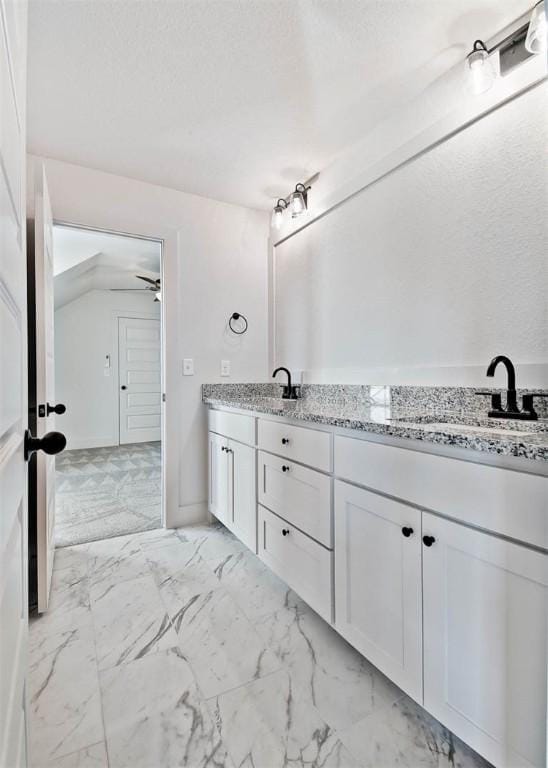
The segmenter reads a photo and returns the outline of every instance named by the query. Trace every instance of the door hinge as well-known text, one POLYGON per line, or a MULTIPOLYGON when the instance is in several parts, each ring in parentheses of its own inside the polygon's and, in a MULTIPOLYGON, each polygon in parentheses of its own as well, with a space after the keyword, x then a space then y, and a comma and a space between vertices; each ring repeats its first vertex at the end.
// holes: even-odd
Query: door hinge
POLYGON ((166 395, 164 392, 162 395, 162 402, 166 402, 166 395))

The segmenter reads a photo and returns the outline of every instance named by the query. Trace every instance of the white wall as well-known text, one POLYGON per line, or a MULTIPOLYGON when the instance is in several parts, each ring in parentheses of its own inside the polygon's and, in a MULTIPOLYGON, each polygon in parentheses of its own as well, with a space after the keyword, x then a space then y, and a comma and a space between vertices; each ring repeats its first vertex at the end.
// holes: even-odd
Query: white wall
POLYGON ((482 385, 487 362, 497 353, 507 353, 518 365, 518 385, 547 387, 548 359, 547 271, 548 235, 545 216, 548 192, 544 158, 548 129, 545 113, 546 85, 535 88, 373 185, 275 248, 275 361, 303 371, 308 381, 482 385))
POLYGON ((67 411, 57 422, 67 438, 67 449, 119 445, 118 320, 118 316, 132 316, 160 318, 160 310, 152 294, 115 293, 104 290, 92 290, 55 311, 55 382, 56 400, 66 405, 67 411), (105 369, 105 355, 110 355, 111 368, 105 369))
MULTIPOLYGON (((61 221, 164 239, 164 282, 162 287, 167 351, 165 422, 165 445, 171 456, 177 456, 175 466, 166 467, 167 525, 181 524, 204 518, 206 513, 207 483, 206 413, 201 403, 201 383, 220 380, 220 359, 231 359, 232 375, 227 381, 264 380, 268 373, 267 346, 267 253, 268 217, 266 213, 224 203, 46 158, 45 163, 54 217, 61 221), (237 341, 225 334, 226 321, 233 310, 248 316, 250 331, 237 341), (182 359, 186 357, 195 357, 195 377, 182 378, 182 359)), ((29 172, 38 159, 30 156, 29 172)))

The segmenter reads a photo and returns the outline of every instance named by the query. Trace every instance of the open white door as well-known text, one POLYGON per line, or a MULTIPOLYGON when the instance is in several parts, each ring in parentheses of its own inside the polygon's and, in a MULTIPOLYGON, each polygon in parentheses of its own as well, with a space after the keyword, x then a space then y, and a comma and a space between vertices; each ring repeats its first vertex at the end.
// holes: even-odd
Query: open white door
MULTIPOLYGON (((54 322, 53 243, 53 222, 45 172, 42 167, 36 172, 35 185, 34 263, 35 277, 36 367, 37 438, 41 439, 55 428, 55 414, 57 407, 55 403, 54 322)), ((55 549, 54 529, 55 519, 55 457, 41 449, 36 458, 37 597, 39 613, 46 611, 48 606, 55 549)))
POLYGON ((120 399, 120 444, 156 441, 161 440, 161 331, 160 320, 144 318, 119 318, 119 361, 120 399))
POLYGON ((25 120, 26 3, 0 4, 0 111, 1 119, 0 142, 0 765, 21 768, 26 765, 26 688, 28 603, 27 585, 27 471, 24 459, 24 435, 27 423, 27 342, 25 212, 25 120))

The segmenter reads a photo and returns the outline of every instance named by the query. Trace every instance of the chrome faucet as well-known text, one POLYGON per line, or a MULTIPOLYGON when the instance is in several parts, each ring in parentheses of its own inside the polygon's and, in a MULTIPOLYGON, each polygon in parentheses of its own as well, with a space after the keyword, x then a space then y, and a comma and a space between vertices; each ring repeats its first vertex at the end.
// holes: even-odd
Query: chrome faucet
POLYGON ((287 385, 282 385, 282 399, 289 399, 294 400, 298 399, 300 387, 298 386, 292 385, 292 381, 291 374, 288 368, 284 367, 279 367, 274 370, 272 375, 274 379, 281 370, 287 374, 287 385))

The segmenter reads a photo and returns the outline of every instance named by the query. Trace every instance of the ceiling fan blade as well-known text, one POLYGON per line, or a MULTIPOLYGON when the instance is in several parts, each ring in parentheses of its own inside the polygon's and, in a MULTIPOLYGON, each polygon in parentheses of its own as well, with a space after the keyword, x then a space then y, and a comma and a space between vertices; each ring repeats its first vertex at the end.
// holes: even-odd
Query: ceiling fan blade
POLYGON ((147 282, 156 287, 159 283, 159 279, 152 279, 144 276, 138 275, 136 275, 137 278, 147 282))

